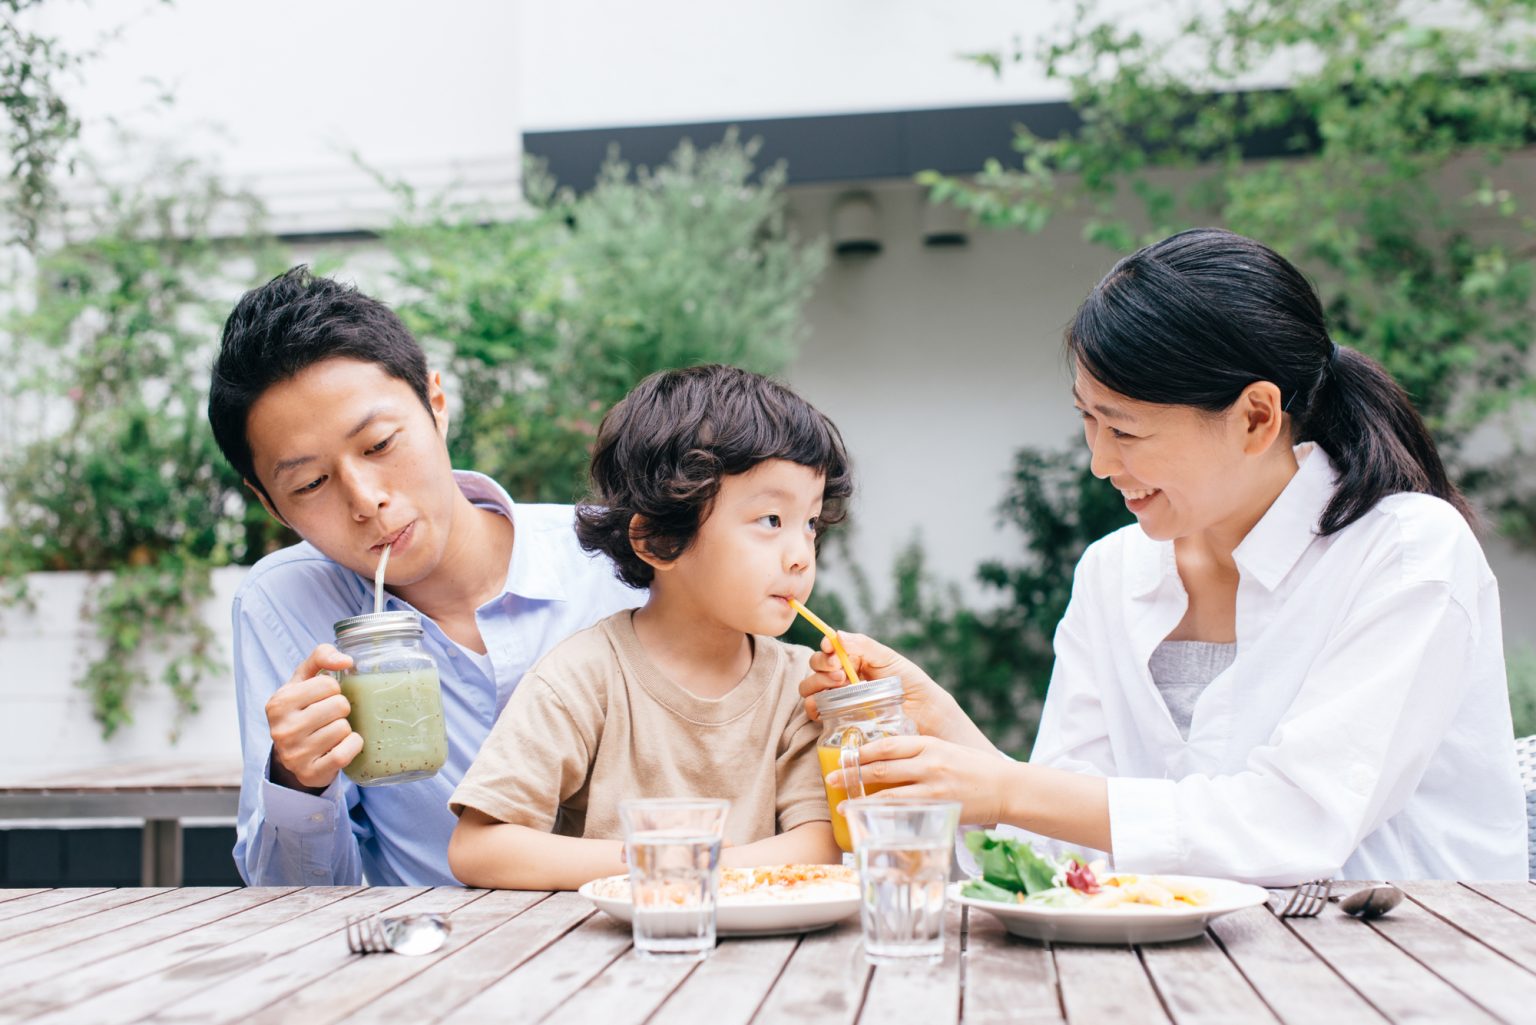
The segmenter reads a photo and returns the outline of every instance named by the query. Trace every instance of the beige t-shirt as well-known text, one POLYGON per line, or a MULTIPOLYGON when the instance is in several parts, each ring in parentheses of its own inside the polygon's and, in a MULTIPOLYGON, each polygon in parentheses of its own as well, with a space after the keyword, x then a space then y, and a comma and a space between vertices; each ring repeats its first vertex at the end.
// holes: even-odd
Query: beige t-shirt
POLYGON ((717 700, 695 696, 664 675, 643 650, 633 628, 632 610, 623 610, 557 645, 523 677, 466 775, 449 800, 455 815, 470 806, 498 820, 574 837, 622 839, 618 802, 631 798, 684 797, 729 798, 726 838, 738 846, 830 816, 816 755, 819 727, 806 716, 796 685, 808 674, 809 650, 757 635, 750 670, 733 690, 717 700))

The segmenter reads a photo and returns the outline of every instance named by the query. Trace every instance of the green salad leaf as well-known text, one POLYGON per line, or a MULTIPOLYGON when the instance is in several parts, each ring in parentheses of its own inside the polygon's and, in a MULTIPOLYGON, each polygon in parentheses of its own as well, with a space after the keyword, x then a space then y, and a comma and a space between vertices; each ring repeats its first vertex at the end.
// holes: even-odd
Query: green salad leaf
POLYGON ((976 831, 966 834, 966 845, 981 867, 983 881, 1004 890, 1029 895, 1052 888, 1057 869, 1055 864, 1035 852, 1027 842, 1013 840, 990 831, 976 831))
POLYGON ((1013 891, 995 885, 982 879, 974 879, 965 883, 961 889, 961 895, 968 898, 996 901, 1007 903, 1017 903, 1017 894, 1013 891))

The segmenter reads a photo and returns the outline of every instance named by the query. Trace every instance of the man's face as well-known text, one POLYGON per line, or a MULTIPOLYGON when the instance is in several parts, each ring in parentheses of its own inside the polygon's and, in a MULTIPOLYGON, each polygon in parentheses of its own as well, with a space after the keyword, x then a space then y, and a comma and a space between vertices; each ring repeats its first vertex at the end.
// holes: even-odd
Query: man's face
POLYGON ((435 571, 445 552, 456 492, 445 441, 448 422, 444 396, 435 373, 428 392, 433 411, 430 415, 408 383, 367 362, 337 357, 314 365, 289 380, 270 387, 252 406, 245 426, 256 475, 267 492, 262 505, 328 557, 365 576, 372 577, 385 544, 392 543, 387 576, 390 585, 411 586, 435 571))

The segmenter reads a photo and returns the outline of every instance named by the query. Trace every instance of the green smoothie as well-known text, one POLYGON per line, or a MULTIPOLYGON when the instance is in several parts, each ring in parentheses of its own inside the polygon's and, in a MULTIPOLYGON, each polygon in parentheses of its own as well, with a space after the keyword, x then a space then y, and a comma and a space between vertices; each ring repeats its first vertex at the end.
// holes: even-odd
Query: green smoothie
POLYGON ((408 782, 433 776, 447 759, 447 744, 438 674, 434 667, 410 670, 378 673, 344 674, 339 679, 341 691, 350 704, 349 725, 364 738, 364 748, 345 769, 347 776, 362 786, 408 782))

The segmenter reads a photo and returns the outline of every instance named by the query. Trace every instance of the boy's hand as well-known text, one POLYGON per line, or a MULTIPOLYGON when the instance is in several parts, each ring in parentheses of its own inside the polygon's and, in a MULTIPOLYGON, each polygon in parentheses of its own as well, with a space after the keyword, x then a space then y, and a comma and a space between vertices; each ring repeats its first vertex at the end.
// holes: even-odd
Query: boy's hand
POLYGON ((351 708, 340 690, 339 682, 322 671, 350 669, 354 661, 329 644, 320 644, 294 672, 291 678, 273 694, 265 706, 273 745, 271 780, 285 787, 317 793, 329 786, 339 772, 361 752, 364 742, 345 719, 351 708))

